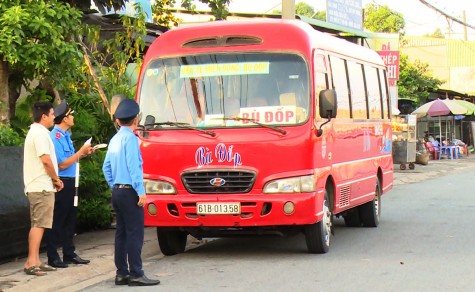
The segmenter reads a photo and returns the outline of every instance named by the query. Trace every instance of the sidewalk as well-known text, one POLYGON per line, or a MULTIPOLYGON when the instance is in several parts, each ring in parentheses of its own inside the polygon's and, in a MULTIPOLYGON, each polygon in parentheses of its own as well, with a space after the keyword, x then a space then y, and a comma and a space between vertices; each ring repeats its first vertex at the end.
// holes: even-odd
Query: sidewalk
MULTIPOLYGON (((114 229, 101 231, 91 232, 78 235, 75 239, 77 251, 80 256, 91 261, 89 265, 72 265, 68 268, 49 273, 43 277, 27 276, 23 271, 24 258, 0 265, 0 291, 14 292, 19 291, 75 291, 83 289, 96 283, 108 280, 112 286, 115 275, 113 256, 114 229)), ((475 154, 471 156, 453 160, 431 160, 427 166, 416 164, 415 170, 400 170, 398 165, 394 165, 394 183, 395 187, 402 184, 415 183, 438 176, 459 173, 475 169, 475 154)), ((145 273, 148 265, 163 257, 158 245, 155 228, 146 228, 144 245, 142 255, 145 273)), ((199 245, 203 243, 190 237, 187 248, 199 245)), ((42 261, 47 261, 45 253, 41 253, 42 261)))

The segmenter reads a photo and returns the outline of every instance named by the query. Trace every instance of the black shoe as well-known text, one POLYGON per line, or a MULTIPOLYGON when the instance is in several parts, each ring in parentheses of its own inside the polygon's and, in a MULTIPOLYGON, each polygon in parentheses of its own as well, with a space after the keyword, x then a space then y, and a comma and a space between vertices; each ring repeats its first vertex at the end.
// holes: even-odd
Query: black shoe
POLYGON ((90 263, 90 260, 85 260, 81 258, 77 255, 73 258, 64 258, 64 263, 71 264, 86 264, 90 263))
POLYGON ((129 283, 130 276, 128 275, 124 276, 120 275, 116 275, 115 280, 115 285, 128 285, 129 283))
POLYGON ((56 260, 48 260, 48 265, 49 265, 56 268, 67 268, 68 266, 68 264, 64 262, 59 259, 54 259, 56 260))
POLYGON ((151 286, 160 284, 160 281, 158 280, 153 280, 148 278, 144 275, 141 277, 132 277, 132 275, 129 279, 128 285, 131 286, 151 286))

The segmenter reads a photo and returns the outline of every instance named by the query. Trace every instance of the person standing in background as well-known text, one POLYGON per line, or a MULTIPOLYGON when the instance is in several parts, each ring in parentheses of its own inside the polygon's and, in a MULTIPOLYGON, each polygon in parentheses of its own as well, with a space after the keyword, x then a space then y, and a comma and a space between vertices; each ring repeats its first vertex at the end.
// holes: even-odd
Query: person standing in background
POLYGON ((66 268, 70 264, 87 264, 91 261, 83 259, 76 254, 73 239, 75 233, 77 210, 77 206, 74 206, 75 186, 76 167, 79 160, 87 155, 91 154, 93 150, 90 144, 86 144, 81 147, 78 152, 75 152, 69 129, 74 125, 74 112, 68 105, 66 101, 64 101, 54 108, 55 117, 54 121, 55 125, 50 135, 54 145, 59 169, 59 176, 64 184, 64 188, 60 191, 56 192, 55 197, 53 224, 52 229, 47 230, 45 234, 47 255, 49 265, 57 268, 66 268), (60 245, 62 247, 63 255, 62 261, 57 250, 60 245))
POLYGON ((114 114, 116 120, 120 128, 110 141, 103 166, 104 177, 112 190, 112 204, 116 214, 116 226, 114 259, 117 270, 115 280, 115 285, 145 286, 158 285, 160 281, 147 278, 143 273, 141 254, 144 238, 144 207, 146 203, 146 197, 143 178, 142 158, 137 137, 134 132, 138 124, 139 105, 133 100, 124 98, 119 104, 114 114))
POLYGON ((34 103, 32 111, 34 123, 31 125, 25 140, 23 169, 25 192, 29 201, 31 226, 28 239, 29 244, 28 249, 28 257, 24 265, 24 271, 27 275, 44 276, 47 271, 55 271, 56 268, 41 263, 39 255, 40 246, 45 228, 50 229, 53 223, 54 193, 63 189, 63 183, 58 176, 57 161, 53 143, 50 137, 50 133, 48 129, 53 126, 55 116, 53 106, 50 102, 42 101, 34 103))

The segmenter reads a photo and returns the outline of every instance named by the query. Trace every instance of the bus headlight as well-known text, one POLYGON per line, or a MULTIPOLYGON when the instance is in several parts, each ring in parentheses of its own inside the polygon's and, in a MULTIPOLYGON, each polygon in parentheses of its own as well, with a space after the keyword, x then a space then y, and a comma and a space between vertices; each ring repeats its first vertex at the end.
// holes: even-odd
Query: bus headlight
POLYGON ((163 181, 157 180, 151 180, 145 179, 144 182, 145 190, 146 194, 176 194, 176 190, 175 188, 171 183, 163 181))
POLYGON ((264 186, 263 193, 293 193, 310 192, 314 192, 316 188, 315 186, 314 175, 310 175, 306 176, 297 177, 274 180, 269 182, 264 186))

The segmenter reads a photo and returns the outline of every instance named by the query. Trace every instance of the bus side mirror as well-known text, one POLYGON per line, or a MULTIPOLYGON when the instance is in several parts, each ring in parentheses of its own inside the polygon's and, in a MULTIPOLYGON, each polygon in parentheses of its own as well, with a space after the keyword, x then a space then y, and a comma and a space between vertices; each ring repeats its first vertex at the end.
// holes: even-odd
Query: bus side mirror
POLYGON ((321 136, 323 132, 322 127, 330 121, 331 119, 336 117, 337 111, 337 96, 336 91, 331 89, 326 89, 328 90, 322 90, 319 95, 319 111, 320 117, 329 119, 322 124, 321 124, 318 130, 317 131, 317 136, 319 137, 321 136))
POLYGON ((326 89, 328 90, 322 90, 319 95, 319 111, 320 117, 325 118, 331 119, 336 117, 337 109, 337 96, 336 91, 331 89, 326 89))

